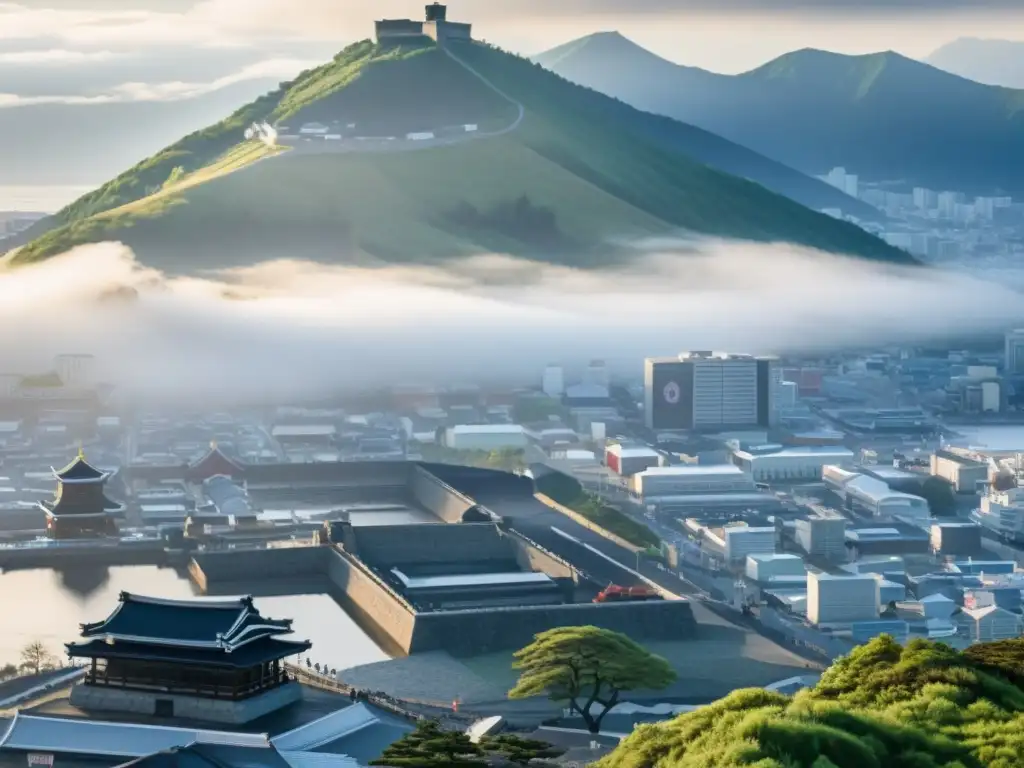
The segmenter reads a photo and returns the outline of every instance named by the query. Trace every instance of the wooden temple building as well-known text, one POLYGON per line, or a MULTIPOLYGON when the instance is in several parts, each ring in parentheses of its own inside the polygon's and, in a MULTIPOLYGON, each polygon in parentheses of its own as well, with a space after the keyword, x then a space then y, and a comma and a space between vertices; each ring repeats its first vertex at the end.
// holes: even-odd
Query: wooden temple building
POLYGON ((282 639, 292 633, 292 621, 264 618, 254 606, 251 597, 214 600, 168 600, 121 592, 117 608, 104 621, 81 625, 81 641, 67 644, 69 658, 89 660, 85 680, 73 689, 71 703, 84 709, 127 712, 162 717, 178 717, 215 722, 244 723, 301 699, 301 688, 285 671, 282 660, 309 650, 310 642, 282 639))
POLYGON ((105 496, 104 485, 110 474, 95 468, 87 462, 83 452, 79 451, 78 456, 60 471, 50 468, 57 482, 57 487, 54 500, 40 502, 40 507, 45 511, 47 533, 53 539, 65 539, 93 538, 117 535, 116 517, 123 513, 124 506, 105 496))

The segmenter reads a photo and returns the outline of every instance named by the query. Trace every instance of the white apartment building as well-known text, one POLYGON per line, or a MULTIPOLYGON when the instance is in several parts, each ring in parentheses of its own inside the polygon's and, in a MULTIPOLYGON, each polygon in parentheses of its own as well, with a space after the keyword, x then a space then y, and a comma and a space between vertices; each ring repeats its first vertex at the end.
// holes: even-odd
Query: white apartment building
POLYGON ((845 536, 847 524, 847 520, 839 515, 834 517, 820 517, 805 519, 799 519, 795 521, 795 539, 799 546, 809 555, 823 558, 836 562, 844 561, 847 556, 846 541, 845 536))
POLYGON ((854 622, 876 620, 879 615, 879 580, 872 574, 842 576, 823 573, 810 572, 808 576, 807 607, 807 617, 813 624, 845 624, 854 622))

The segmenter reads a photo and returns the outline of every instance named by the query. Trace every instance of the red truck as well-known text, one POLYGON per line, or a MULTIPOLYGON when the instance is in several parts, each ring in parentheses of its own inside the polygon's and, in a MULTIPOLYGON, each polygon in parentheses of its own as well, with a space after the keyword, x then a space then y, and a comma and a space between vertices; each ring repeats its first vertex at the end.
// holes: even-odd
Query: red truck
POLYGON ((611 584, 599 593, 593 602, 598 603, 624 601, 637 601, 658 600, 662 599, 661 595, 656 591, 646 586, 639 586, 627 587, 611 584))

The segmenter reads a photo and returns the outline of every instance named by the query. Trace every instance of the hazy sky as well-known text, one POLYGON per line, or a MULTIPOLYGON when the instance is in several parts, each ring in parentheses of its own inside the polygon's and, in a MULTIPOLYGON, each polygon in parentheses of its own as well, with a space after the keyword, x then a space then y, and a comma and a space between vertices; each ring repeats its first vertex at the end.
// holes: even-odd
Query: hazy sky
MULTIPOLYGON (((588 32, 616 29, 674 61, 728 72, 743 71, 787 51, 803 47, 816 47, 852 53, 891 49, 919 58, 958 36, 1024 38, 1024 3, 1020 0, 458 0, 449 4, 451 16, 475 22, 479 37, 524 53, 534 53, 588 32)), ((342 44, 369 36, 373 18, 421 16, 423 3, 406 0, 0 0, 0 51, 48 51, 55 67, 60 61, 83 64, 83 52, 101 58, 145 46, 251 47, 298 39, 342 44)))

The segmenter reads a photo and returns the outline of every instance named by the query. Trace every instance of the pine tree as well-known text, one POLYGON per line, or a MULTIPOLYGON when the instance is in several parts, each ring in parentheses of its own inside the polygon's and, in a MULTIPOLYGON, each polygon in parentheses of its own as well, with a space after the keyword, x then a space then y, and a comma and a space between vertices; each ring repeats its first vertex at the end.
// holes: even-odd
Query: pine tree
POLYGON ((370 765, 387 766, 394 768, 487 768, 487 763, 479 746, 473 743, 464 732, 444 730, 435 720, 420 720, 415 730, 389 746, 377 760, 372 761, 370 765))

